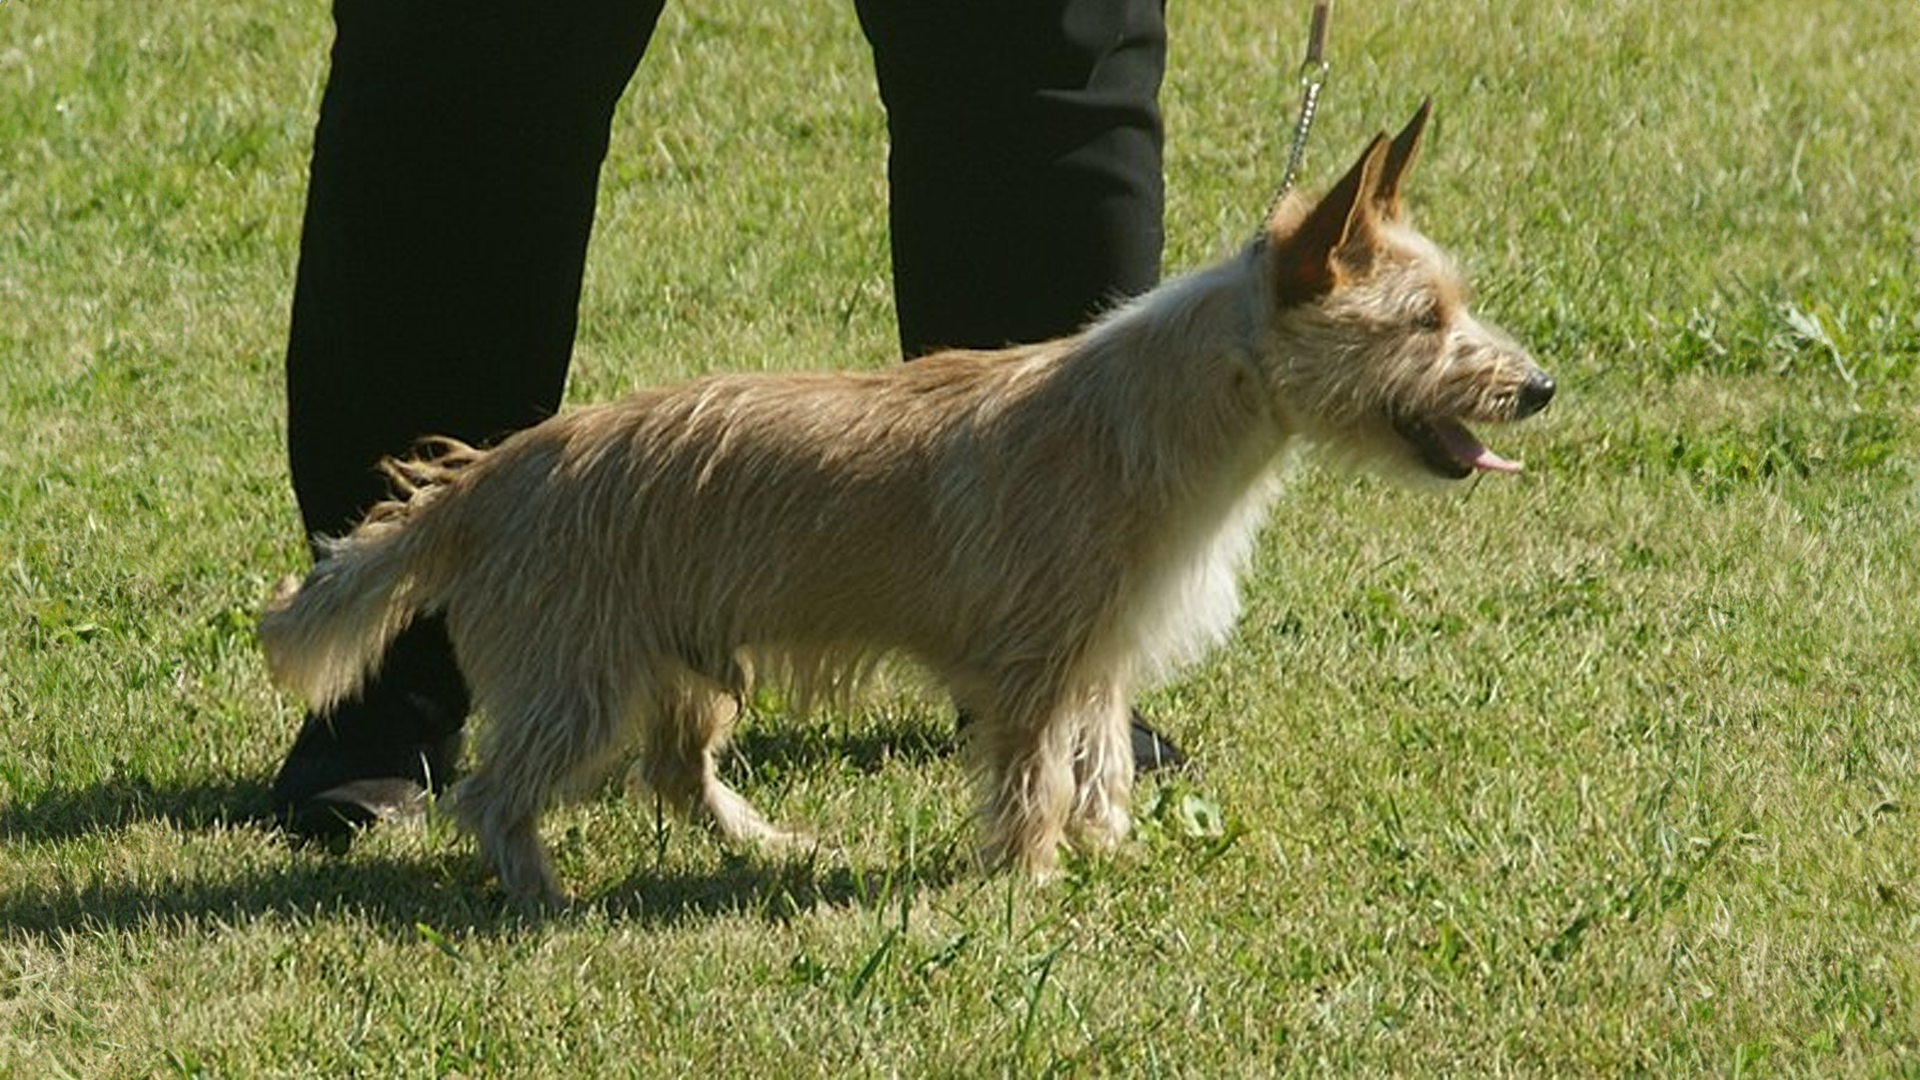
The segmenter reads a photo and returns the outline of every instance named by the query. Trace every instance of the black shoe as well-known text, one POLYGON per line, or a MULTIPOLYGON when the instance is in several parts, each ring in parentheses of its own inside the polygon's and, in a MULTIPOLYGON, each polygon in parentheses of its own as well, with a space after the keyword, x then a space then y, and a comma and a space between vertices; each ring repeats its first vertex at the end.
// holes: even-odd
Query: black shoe
POLYGON ((1137 774, 1179 768, 1185 765, 1186 759, 1183 753, 1166 737, 1149 726, 1138 710, 1134 709, 1130 713, 1132 750, 1137 774))
POLYGON ((445 789, 454 778, 464 741, 457 724, 432 702, 417 695, 405 695, 393 701, 357 701, 326 715, 308 715, 271 789, 272 817, 295 840, 338 842, 349 840, 355 831, 376 822, 414 816, 425 810, 428 795, 445 789))

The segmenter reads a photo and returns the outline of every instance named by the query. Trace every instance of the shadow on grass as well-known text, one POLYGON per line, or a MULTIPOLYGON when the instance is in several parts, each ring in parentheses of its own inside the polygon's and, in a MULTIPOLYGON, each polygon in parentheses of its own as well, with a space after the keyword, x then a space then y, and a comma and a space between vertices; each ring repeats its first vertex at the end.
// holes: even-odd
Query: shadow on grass
POLYGON ((615 921, 664 926, 723 915, 745 915, 781 924, 818 909, 838 907, 885 908, 902 894, 923 889, 940 889, 952 884, 968 871, 967 856, 953 851, 923 852, 916 864, 865 868, 848 864, 843 856, 826 853, 784 860, 728 855, 720 867, 701 872, 637 870, 628 879, 582 906, 615 921))
POLYGON ((835 731, 819 724, 751 718, 737 730, 728 755, 732 764, 752 772, 765 769, 808 770, 834 766, 870 775, 896 763, 915 768, 953 755, 958 742, 952 728, 905 722, 855 732, 835 731))
POLYGON ((147 822, 164 822, 184 831, 202 831, 265 820, 269 811, 267 783, 259 781, 222 781, 186 784, 174 787, 158 786, 144 777, 120 778, 73 789, 53 789, 22 805, 0 806, 0 842, 65 842, 97 834, 118 832, 147 822))
POLYGON ((99 881, 73 886, 28 884, 0 894, 0 936, 27 935, 52 941, 70 936, 199 926, 229 929, 267 917, 306 922, 340 918, 368 924, 394 937, 411 939, 429 931, 466 937, 506 937, 526 930, 598 917, 618 924, 667 927, 741 914, 779 924, 818 909, 836 907, 881 908, 907 890, 937 889, 953 882, 961 871, 956 860, 937 858, 922 866, 864 870, 849 866, 730 858, 722 866, 637 873, 602 895, 578 900, 567 910, 545 914, 519 907, 483 879, 469 847, 420 858, 391 859, 300 857, 284 868, 213 880, 168 878, 99 881))
MULTIPOLYGON (((693 865, 664 865, 647 851, 634 852, 635 872, 614 887, 558 913, 537 913, 514 905, 484 875, 469 842, 450 843, 427 856, 352 856, 285 839, 270 817, 267 784, 256 781, 194 783, 171 787, 130 778, 46 793, 28 803, 0 808, 0 840, 10 844, 61 844, 99 837, 159 821, 183 832, 256 831, 270 844, 285 847, 287 859, 270 867, 199 878, 172 866, 102 872, 81 867, 58 882, 21 881, 0 890, 0 934, 27 934, 49 938, 178 924, 232 925, 268 915, 297 919, 353 918, 408 938, 432 931, 494 936, 595 915, 619 922, 665 926, 741 913, 779 923, 824 906, 882 906, 906 888, 940 888, 965 872, 966 858, 951 851, 922 852, 912 865, 859 867, 834 852, 783 858, 725 854, 693 865)), ((926 728, 862 734, 843 738, 811 728, 786 725, 777 730, 742 731, 738 752, 756 768, 815 769, 834 765, 869 774, 895 761, 918 765, 949 753, 950 737, 926 728)), ((82 859, 103 855, 96 846, 82 859)))

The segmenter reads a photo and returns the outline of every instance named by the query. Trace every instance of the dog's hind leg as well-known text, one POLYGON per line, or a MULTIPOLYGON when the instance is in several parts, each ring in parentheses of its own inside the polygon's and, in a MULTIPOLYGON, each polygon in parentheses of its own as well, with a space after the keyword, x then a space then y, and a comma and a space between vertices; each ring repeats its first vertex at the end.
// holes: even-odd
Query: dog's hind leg
POLYGON ((739 713, 739 700, 702 676, 686 673, 664 682, 644 735, 637 778, 679 814, 710 825, 725 842, 775 849, 795 842, 798 837, 769 823, 747 800, 717 776, 717 758, 739 713))
POLYGON ((504 889, 515 898, 556 907, 566 903, 538 833, 538 820, 556 795, 573 777, 603 762, 627 728, 629 706, 636 696, 613 684, 588 678, 535 694, 516 694, 506 689, 475 684, 475 700, 490 717, 477 768, 453 792, 453 812, 461 827, 476 838, 484 859, 494 868, 504 889))

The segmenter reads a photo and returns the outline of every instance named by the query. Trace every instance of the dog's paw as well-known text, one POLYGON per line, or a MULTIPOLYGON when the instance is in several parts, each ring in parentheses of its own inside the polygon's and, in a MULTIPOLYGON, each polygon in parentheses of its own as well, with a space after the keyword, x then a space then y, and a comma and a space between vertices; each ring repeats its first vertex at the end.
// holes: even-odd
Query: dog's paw
POLYGON ((536 889, 530 892, 523 892, 513 889, 506 890, 509 901, 522 915, 536 919, 562 915, 574 906, 574 896, 550 882, 546 887, 536 889))

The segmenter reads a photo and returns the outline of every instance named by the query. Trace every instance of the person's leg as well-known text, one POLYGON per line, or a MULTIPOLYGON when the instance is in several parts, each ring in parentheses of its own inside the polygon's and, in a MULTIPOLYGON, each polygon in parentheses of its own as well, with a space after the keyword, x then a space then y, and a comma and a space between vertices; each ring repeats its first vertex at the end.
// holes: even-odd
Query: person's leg
MULTIPOLYGON (((942 4, 906 0, 858 0, 858 12, 872 49, 889 126, 890 222, 896 308, 903 352, 909 359, 946 346, 987 347, 1042 340, 1074 332, 1101 310, 1158 282, 1163 242, 1163 138, 1158 99, 1167 51, 1163 0, 954 0, 942 4)), ((1135 717, 1134 748, 1145 769, 1179 763, 1179 752, 1135 717)))
MULTIPOLYGON (((435 434, 484 444, 550 414, 559 404, 573 341, 585 254, 613 109, 646 47, 663 0, 576 0, 552 9, 511 0, 335 0, 336 37, 315 136, 287 351, 288 447, 295 495, 309 536, 343 534, 387 491, 375 463, 435 434)), ((469 700, 441 626, 430 618, 403 635, 362 697, 305 724, 273 788, 275 812, 298 832, 334 832, 450 771, 469 700), (324 797, 343 784, 353 784, 339 800, 324 797)))
POLYGON ((1167 54, 1162 0, 966 0, 931 5, 904 0, 859 0, 859 12, 871 44, 889 124, 890 223, 896 303, 903 349, 910 358, 943 346, 992 347, 1068 334, 1115 300, 1146 290, 1158 280, 1163 239, 1162 130, 1157 101, 1167 54))

